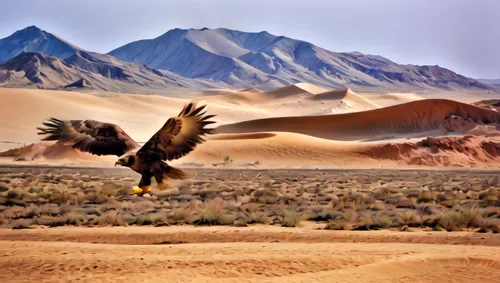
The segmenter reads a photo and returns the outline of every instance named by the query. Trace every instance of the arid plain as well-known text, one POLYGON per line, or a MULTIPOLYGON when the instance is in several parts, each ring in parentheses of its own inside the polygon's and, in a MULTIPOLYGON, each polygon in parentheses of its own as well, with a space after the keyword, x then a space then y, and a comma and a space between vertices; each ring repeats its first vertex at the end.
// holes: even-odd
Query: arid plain
POLYGON ((0 89, 2 108, 0 115, 1 164, 0 175, 0 261, 2 281, 82 281, 215 282, 306 282, 435 282, 492 282, 500 278, 500 223, 498 171, 500 148, 497 126, 500 120, 494 96, 474 93, 356 93, 350 90, 328 90, 309 84, 298 84, 265 92, 256 89, 189 91, 151 95, 23 89, 0 89), (151 197, 132 196, 129 191, 141 177, 130 170, 113 168, 116 157, 99 157, 77 151, 61 143, 40 142, 36 129, 46 118, 73 119, 92 119, 119 124, 135 141, 144 142, 192 98, 206 104, 208 113, 216 115, 216 132, 190 154, 172 163, 190 173, 190 179, 170 183, 166 190, 154 190, 151 197))

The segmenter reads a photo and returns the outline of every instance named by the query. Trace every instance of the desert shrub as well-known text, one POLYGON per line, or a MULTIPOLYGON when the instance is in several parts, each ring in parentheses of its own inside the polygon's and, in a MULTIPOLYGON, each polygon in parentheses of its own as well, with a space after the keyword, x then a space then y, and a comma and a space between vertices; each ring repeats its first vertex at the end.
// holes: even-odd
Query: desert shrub
POLYGON ((373 228, 388 228, 392 226, 393 222, 393 216, 390 215, 382 211, 380 211, 372 215, 371 219, 373 224, 373 228))
POLYGON ((106 195, 99 191, 94 191, 86 194, 85 195, 85 200, 90 203, 97 204, 102 204, 106 202, 109 198, 110 197, 106 195))
POLYGON ((76 225, 87 222, 88 218, 87 217, 84 213, 73 211, 64 215, 65 221, 66 224, 71 225, 76 225))
POLYGON ((283 215, 282 226, 287 227, 295 227, 302 221, 306 218, 306 216, 300 213, 295 210, 290 210, 288 209, 284 211, 283 215))
POLYGON ((488 178, 487 182, 489 187, 490 185, 491 187, 496 186, 499 184, 499 178, 498 176, 494 176, 489 178, 488 178))
POLYGON ((495 188, 491 188, 480 192, 479 195, 479 199, 481 200, 485 200, 494 201, 498 200, 500 192, 500 190, 495 188))
POLYGON ((127 213, 123 215, 122 214, 122 219, 124 223, 128 224, 126 225, 131 225, 136 224, 137 219, 138 218, 128 213, 127 213))
POLYGON ((456 211, 452 210, 445 213, 439 216, 439 220, 438 222, 441 227, 448 231, 454 231, 461 230, 465 228, 469 228, 479 227, 482 222, 481 216, 479 214, 477 209, 464 209, 466 210, 456 211))
POLYGON ((166 212, 162 211, 161 212, 150 214, 150 218, 152 223, 155 227, 161 226, 165 226, 169 225, 168 222, 168 217, 166 212))
POLYGON ((262 190, 257 190, 253 192, 253 201, 258 203, 269 204, 275 204, 279 202, 280 202, 281 198, 276 191, 270 190, 266 190, 260 189, 262 190))
MULTIPOLYGON (((208 199, 213 198, 218 196, 219 190, 216 188, 206 188, 196 191, 193 192, 193 195, 197 195, 202 199, 208 199)), ((180 192, 179 193, 180 195, 180 192)))
POLYGON ((75 206, 71 204, 68 201, 67 203, 61 204, 59 207, 60 214, 65 214, 70 212, 74 210, 75 208, 75 206))
POLYGON ((196 223, 202 225, 214 225, 218 224, 221 218, 224 214, 223 211, 217 208, 210 205, 206 207, 200 211, 196 214, 197 219, 196 223))
POLYGON ((409 210, 398 213, 396 219, 399 225, 406 225, 412 227, 417 227, 422 225, 422 217, 416 213, 417 212, 412 210, 409 210))
POLYGON ((396 204, 396 208, 415 208, 415 204, 414 201, 405 197, 404 197, 400 199, 399 200, 396 204))
POLYGON ((435 231, 447 231, 440 225, 438 224, 434 226, 433 229, 435 231))
POLYGON ((43 225, 52 227, 63 226, 66 224, 67 220, 67 218, 66 217, 58 216, 43 216, 36 219, 36 223, 40 225, 43 225))
POLYGON ((184 208, 175 208, 177 209, 173 209, 168 218, 169 220, 175 224, 192 223, 194 216, 192 211, 188 209, 184 208))
POLYGON ((71 198, 72 200, 72 195, 66 192, 53 192, 49 197, 49 201, 52 203, 60 204, 68 202, 71 198))
POLYGON ((105 195, 109 197, 115 197, 119 195, 121 188, 122 187, 118 185, 115 183, 111 182, 107 182, 103 184, 100 190, 101 194, 105 195))
POLYGON ((144 199, 143 199, 133 202, 122 202, 122 208, 133 213, 144 213, 151 212, 156 209, 155 208, 155 203, 150 200, 144 199))
POLYGON ((4 192, 9 190, 9 188, 7 184, 8 183, 2 182, 0 182, 0 192, 4 192))
POLYGON ((97 217, 93 219, 93 223, 97 225, 104 225, 108 224, 114 226, 120 226, 125 225, 125 223, 121 217, 116 211, 108 211, 97 217))
POLYGON ((326 230, 352 230, 353 228, 352 224, 345 221, 344 219, 340 218, 339 219, 331 220, 329 221, 325 227, 326 230))
POLYGON ((425 203, 433 201, 433 197, 431 192, 429 191, 421 191, 417 198, 417 203, 425 203))
POLYGON ((272 218, 267 215, 267 213, 261 212, 257 211, 259 212, 251 212, 248 216, 249 221, 247 222, 250 224, 258 223, 259 224, 268 224, 272 222, 272 218))
POLYGON ((121 210, 123 207, 123 203, 114 199, 108 199, 108 201, 104 204, 100 205, 100 209, 101 211, 116 210, 121 210))
POLYGON ((59 205, 51 203, 47 203, 39 206, 38 210, 40 215, 49 215, 54 216, 60 213, 59 205))
POLYGON ((52 218, 53 217, 47 216, 41 216, 36 219, 36 224, 40 225, 49 226, 53 223, 52 218))
POLYGON ((233 223, 236 218, 235 216, 229 214, 224 211, 223 203, 223 199, 219 197, 205 202, 204 202, 202 206, 198 208, 196 215, 196 220, 193 222, 200 225, 228 225, 233 223))
POLYGON ((248 222, 248 218, 244 216, 238 216, 236 220, 233 223, 233 225, 239 227, 243 227, 247 226, 248 222))
POLYGON ((487 218, 493 217, 496 218, 500 218, 500 207, 492 206, 488 206, 490 207, 486 207, 483 211, 484 217, 487 218))
POLYGON ((84 213, 89 216, 91 215, 100 216, 102 215, 102 213, 98 208, 94 207, 88 207, 84 209, 84 213))
POLYGON ((27 207, 17 206, 12 206, 3 211, 3 216, 7 218, 13 219, 24 218, 31 218, 38 215, 38 208, 35 204, 31 204, 27 207))
POLYGON ((376 210, 374 211, 380 210, 384 210, 386 209, 386 205, 383 201, 379 200, 375 200, 370 206, 369 208, 372 210, 376 210))
POLYGON ((33 221, 32 219, 16 219, 11 223, 12 229, 23 229, 28 228, 31 224, 32 226, 33 221))
POLYGON ((23 194, 24 194, 23 190, 19 188, 14 188, 16 189, 12 189, 7 192, 7 198, 12 199, 22 199, 23 194))
POLYGON ((353 228, 351 222, 355 221, 356 217, 357 217, 357 213, 353 211, 347 211, 343 213, 342 213, 329 221, 325 227, 325 229, 332 230, 352 230, 353 228))
POLYGON ((232 214, 226 213, 225 212, 218 220, 218 224, 221 225, 232 225, 235 221, 237 218, 237 216, 232 214))
POLYGON ((152 225, 153 223, 153 221, 150 215, 146 214, 142 214, 137 216, 136 224, 141 226, 152 225))

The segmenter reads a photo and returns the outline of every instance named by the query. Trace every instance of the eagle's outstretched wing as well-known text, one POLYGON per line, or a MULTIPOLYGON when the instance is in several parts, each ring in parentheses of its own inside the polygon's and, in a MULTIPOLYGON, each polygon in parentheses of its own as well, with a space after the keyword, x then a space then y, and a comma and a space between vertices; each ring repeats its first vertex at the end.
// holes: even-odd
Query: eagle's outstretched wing
POLYGON ((97 155, 115 155, 120 156, 129 151, 139 147, 137 143, 117 125, 93 120, 60 120, 55 118, 51 118, 43 124, 47 127, 38 127, 38 135, 49 135, 41 140, 50 141, 60 141, 84 152, 88 152, 97 155))
POLYGON ((216 122, 210 121, 208 120, 216 115, 208 115, 204 116, 205 112, 202 112, 206 105, 198 107, 197 108, 196 103, 192 102, 185 106, 178 116, 174 118, 170 118, 158 132, 150 138, 148 142, 139 150, 139 152, 148 150, 159 151, 165 154, 161 159, 170 161, 176 159, 177 159, 189 153, 199 144, 205 141, 203 135, 212 133, 214 129, 207 129, 205 126, 216 122))

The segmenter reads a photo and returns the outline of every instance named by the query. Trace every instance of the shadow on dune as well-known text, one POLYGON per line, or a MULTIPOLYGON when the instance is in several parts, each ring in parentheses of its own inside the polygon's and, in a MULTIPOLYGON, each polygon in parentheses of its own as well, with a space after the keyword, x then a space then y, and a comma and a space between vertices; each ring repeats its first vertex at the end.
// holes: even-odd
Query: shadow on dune
POLYGON ((372 140, 390 137, 439 136, 450 132, 465 133, 476 125, 496 125, 500 120, 500 113, 498 112, 455 101, 443 99, 426 99, 367 111, 341 114, 314 116, 284 117, 260 119, 219 126, 216 130, 216 134, 234 134, 264 132, 290 132, 304 134, 321 138, 344 141, 359 140, 372 140), (454 120, 467 121, 468 125, 462 129, 458 123, 450 123, 450 119, 454 120))

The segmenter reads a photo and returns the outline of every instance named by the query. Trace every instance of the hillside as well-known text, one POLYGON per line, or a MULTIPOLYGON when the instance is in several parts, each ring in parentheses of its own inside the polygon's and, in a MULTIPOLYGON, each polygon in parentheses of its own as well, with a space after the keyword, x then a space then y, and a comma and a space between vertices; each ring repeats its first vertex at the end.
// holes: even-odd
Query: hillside
POLYGON ((9 62, 8 66, 3 66, 2 85, 12 87, 30 87, 57 88, 67 86, 126 92, 149 92, 160 91, 175 86, 194 88, 239 89, 255 88, 266 91, 292 85, 316 85, 316 89, 306 91, 319 94, 326 89, 350 89, 363 92, 437 92, 446 91, 500 93, 500 89, 494 85, 485 84, 437 66, 400 65, 380 56, 366 55, 358 52, 336 53, 307 42, 264 32, 252 33, 226 29, 173 29, 154 39, 135 41, 118 48, 105 55, 85 50, 72 44, 49 32, 30 26, 0 40, 0 64, 9 62), (27 59, 17 57, 24 53, 38 53, 64 61, 50 73, 42 70, 32 72, 26 77, 11 68, 15 65, 16 70, 34 67, 19 65, 27 59))
POLYGON ((77 47, 66 41, 58 37, 35 26, 30 26, 25 29, 19 30, 7 37, 0 40, 0 63, 6 62, 24 52, 39 52, 44 53, 49 56, 53 56, 62 59, 72 56, 78 50, 82 50, 81 48, 77 47))
POLYGON ((409 90, 458 90, 495 91, 492 87, 457 74, 447 69, 435 66, 400 65, 380 56, 366 55, 358 52, 346 53, 332 52, 307 42, 282 36, 276 36, 266 32, 252 33, 226 29, 191 29, 173 29, 154 39, 134 41, 108 53, 125 61, 148 65, 153 68, 168 70, 185 77, 224 82, 227 86, 240 87, 258 87, 266 90, 299 82, 306 82, 328 88, 343 88, 348 87, 354 90, 384 90, 388 91, 409 90))
POLYGON ((64 60, 41 53, 22 53, 9 61, 0 65, 0 86, 7 87, 29 87, 49 89, 67 88, 92 89, 123 92, 129 90, 133 90, 137 92, 145 92, 175 87, 195 87, 200 85, 193 85, 174 74, 171 74, 167 71, 159 71, 144 66, 121 61, 108 55, 104 55, 77 50, 73 55, 64 60))

